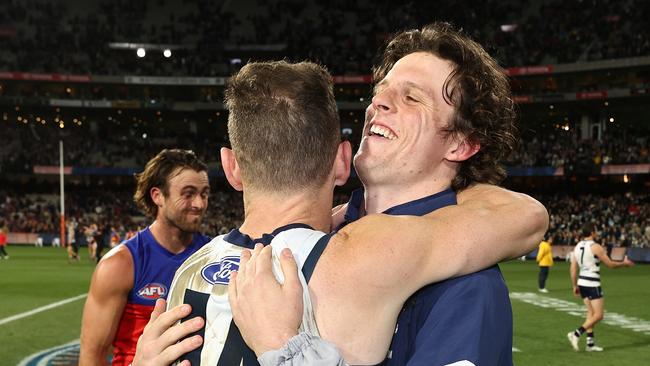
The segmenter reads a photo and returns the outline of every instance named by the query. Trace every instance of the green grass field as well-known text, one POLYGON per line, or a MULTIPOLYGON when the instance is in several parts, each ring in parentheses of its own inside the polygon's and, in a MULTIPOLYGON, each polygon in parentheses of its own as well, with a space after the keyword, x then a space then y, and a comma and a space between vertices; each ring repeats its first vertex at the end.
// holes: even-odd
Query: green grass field
MULTIPOLYGON (((587 364, 591 366, 620 365, 648 365, 650 353, 650 265, 638 265, 630 269, 602 270, 603 286, 606 298, 606 309, 612 316, 606 315, 606 321, 617 320, 617 324, 600 324, 596 329, 597 343, 605 348, 605 352, 599 353, 573 352, 566 339, 566 333, 582 324, 582 316, 571 315, 571 303, 579 306, 582 302, 571 294, 567 263, 562 262, 553 267, 547 285, 549 294, 538 294, 537 289, 537 266, 533 261, 524 262, 514 261, 500 265, 511 292, 514 315, 514 359, 516 365, 558 365, 587 364), (635 326, 640 330, 645 325, 645 331, 635 331, 629 328, 635 326), (519 299, 526 298, 528 303, 519 299)), ((0 260, 0 365, 16 365, 24 358, 41 350, 67 343, 79 337, 80 321, 84 298, 78 299, 57 307, 9 322, 3 321, 9 317, 86 293, 94 265, 84 254, 81 262, 68 263, 65 251, 59 248, 8 247, 11 260, 0 260)))

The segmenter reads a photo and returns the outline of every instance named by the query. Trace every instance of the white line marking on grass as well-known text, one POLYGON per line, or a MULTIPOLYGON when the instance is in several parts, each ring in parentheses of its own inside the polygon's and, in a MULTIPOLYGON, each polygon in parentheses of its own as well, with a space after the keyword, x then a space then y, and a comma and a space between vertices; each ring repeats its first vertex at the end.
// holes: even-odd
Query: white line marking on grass
MULTIPOLYGON (((580 304, 545 296, 541 296, 534 293, 527 292, 523 293, 518 292, 510 293, 511 299, 519 300, 526 303, 545 308, 550 308, 580 317, 585 317, 585 308, 584 304, 580 304)), ((639 318, 627 316, 612 312, 606 311, 602 322, 606 324, 619 327, 648 335, 650 335, 650 322, 639 318)))
POLYGON ((512 352, 522 352, 522 351, 515 347, 512 347, 512 352))
POLYGON ((11 316, 6 318, 0 319, 0 325, 8 323, 12 321, 27 317, 45 311, 64 305, 68 303, 73 302, 86 297, 87 293, 73 297, 69 298, 53 303, 44 306, 22 313, 11 316))

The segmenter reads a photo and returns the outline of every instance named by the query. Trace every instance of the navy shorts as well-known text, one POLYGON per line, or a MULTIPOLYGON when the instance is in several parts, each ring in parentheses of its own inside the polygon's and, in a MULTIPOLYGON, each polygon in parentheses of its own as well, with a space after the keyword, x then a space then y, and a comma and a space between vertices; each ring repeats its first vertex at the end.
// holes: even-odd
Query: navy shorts
POLYGON ((592 287, 578 286, 580 294, 583 299, 586 298, 593 300, 598 299, 603 297, 603 293, 601 287, 592 287))

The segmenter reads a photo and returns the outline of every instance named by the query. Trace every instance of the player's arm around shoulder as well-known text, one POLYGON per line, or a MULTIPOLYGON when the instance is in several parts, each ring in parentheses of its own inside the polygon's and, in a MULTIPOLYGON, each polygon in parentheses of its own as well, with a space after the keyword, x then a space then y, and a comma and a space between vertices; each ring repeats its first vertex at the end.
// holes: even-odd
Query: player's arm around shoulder
POLYGON ((105 364, 106 356, 117 330, 127 298, 128 293, 133 286, 134 277, 133 260, 128 248, 124 245, 119 245, 106 254, 98 264, 93 274, 82 317, 80 360, 80 366, 101 365, 105 364))
MULTIPOLYGON (((451 254, 451 245, 444 241, 434 240, 423 227, 429 225, 431 220, 412 216, 393 216, 381 214, 372 214, 364 217, 346 226, 332 237, 317 265, 317 272, 324 269, 332 283, 340 283, 339 289, 351 293, 339 292, 343 297, 349 295, 372 304, 376 303, 377 298, 384 298, 385 303, 394 302, 401 304, 411 294, 424 285, 451 277, 459 271, 458 266, 446 266, 447 254, 451 254)), ((434 222, 433 226, 443 231, 442 223, 434 222)))
MULTIPOLYGON (((338 240, 352 244, 340 252, 357 253, 369 262, 368 266, 380 265, 386 268, 396 267, 402 276, 409 276, 409 270, 414 268, 420 271, 425 284, 478 271, 506 259, 523 255, 537 247, 548 226, 548 214, 544 206, 529 196, 489 185, 477 185, 459 194, 459 204, 442 208, 422 217, 408 216, 369 215, 347 226, 337 234, 338 240), (361 255, 366 250, 373 253, 361 255)), ((351 265, 361 266, 365 263, 359 260, 351 265)))

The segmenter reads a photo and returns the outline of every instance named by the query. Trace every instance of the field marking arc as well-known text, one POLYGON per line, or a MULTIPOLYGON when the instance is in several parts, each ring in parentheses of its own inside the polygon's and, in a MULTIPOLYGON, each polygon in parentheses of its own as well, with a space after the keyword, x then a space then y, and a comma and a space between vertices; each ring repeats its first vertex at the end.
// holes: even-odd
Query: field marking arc
POLYGON ((45 311, 73 302, 86 297, 88 293, 85 293, 80 295, 65 299, 43 306, 21 313, 1 319, 0 320, 0 325, 1 325, 20 319, 45 311))

